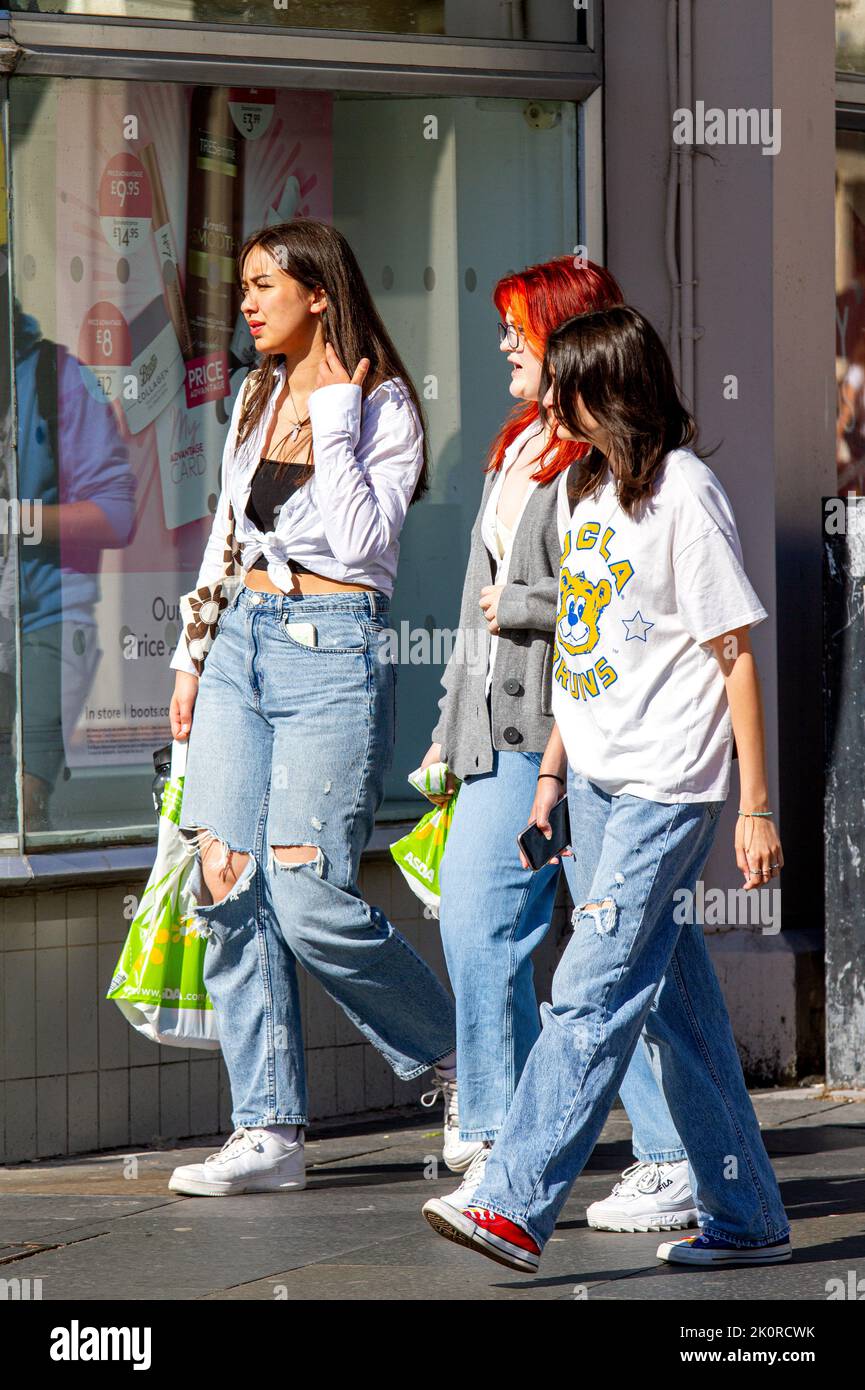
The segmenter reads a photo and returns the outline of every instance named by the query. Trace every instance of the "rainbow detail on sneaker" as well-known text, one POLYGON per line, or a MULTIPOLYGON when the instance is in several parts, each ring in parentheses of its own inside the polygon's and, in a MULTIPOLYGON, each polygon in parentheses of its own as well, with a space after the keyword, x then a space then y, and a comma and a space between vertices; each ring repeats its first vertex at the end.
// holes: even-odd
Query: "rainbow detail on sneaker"
POLYGON ((742 1247, 720 1238, 702 1233, 680 1240, 661 1243, 657 1251, 657 1258, 668 1262, 702 1266, 769 1264, 784 1262, 792 1257, 792 1249, 788 1237, 762 1246, 742 1247))

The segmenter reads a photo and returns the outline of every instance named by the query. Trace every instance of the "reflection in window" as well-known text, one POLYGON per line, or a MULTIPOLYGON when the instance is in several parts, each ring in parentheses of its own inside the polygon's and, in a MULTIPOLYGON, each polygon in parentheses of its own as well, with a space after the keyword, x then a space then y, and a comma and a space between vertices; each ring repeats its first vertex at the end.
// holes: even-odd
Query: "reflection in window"
POLYGON ((572 102, 545 102, 543 123, 532 100, 202 87, 12 76, 10 83, 13 186, 14 318, 22 499, 39 500, 40 538, 19 538, 26 829, 34 847, 51 838, 153 836, 152 753, 166 744, 180 594, 193 587, 219 493, 222 449, 232 405, 257 354, 240 308, 234 258, 240 240, 255 228, 298 215, 333 222, 349 239, 385 322, 423 396, 431 464, 431 492, 407 517, 390 620, 398 639, 398 740, 383 815, 419 814, 405 777, 425 753, 437 714, 443 656, 427 635, 454 629, 458 618, 465 562, 489 444, 513 403, 490 290, 506 271, 573 252, 577 244, 577 108, 572 102))
POLYGON ((835 0, 836 26, 836 68, 840 71, 865 73, 865 0, 835 0))
POLYGON ((460 0, 11 0, 11 10, 38 9, 45 12, 160 20, 182 20, 215 23, 281 26, 291 29, 309 29, 546 42, 586 44, 588 0, 460 0))
POLYGON ((838 389, 836 451, 839 496, 852 491, 865 493, 865 132, 839 130, 836 169, 836 377, 838 389))
POLYGON ((18 410, 18 469, 21 512, 19 563, 22 687, 24 698, 23 784, 25 826, 33 833, 49 829, 51 796, 60 779, 69 775, 65 750, 94 689, 102 654, 97 609, 103 552, 125 546, 133 533, 136 485, 120 430, 91 369, 61 345, 44 336, 38 320, 14 301, 15 378, 18 410))
POLYGON ((5 142, 0 137, 0 325, 3 329, 0 333, 0 835, 14 835, 18 832, 16 727, 18 704, 17 675, 17 550, 15 524, 18 512, 13 442, 12 377, 8 354, 8 321, 10 289, 8 232, 6 214, 7 203, 5 142))

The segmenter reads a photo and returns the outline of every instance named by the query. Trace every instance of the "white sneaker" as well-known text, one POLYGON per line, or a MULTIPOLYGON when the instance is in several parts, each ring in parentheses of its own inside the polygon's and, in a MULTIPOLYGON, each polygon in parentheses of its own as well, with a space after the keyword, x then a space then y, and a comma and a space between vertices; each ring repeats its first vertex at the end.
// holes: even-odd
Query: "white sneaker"
POLYGON ((492 1148, 491 1144, 482 1146, 480 1150, 473 1158, 467 1170, 459 1187, 441 1199, 456 1208, 462 1210, 471 1204, 475 1193, 481 1184, 485 1173, 486 1164, 492 1148))
POLYGON ((431 1090, 420 1097, 421 1104, 430 1108, 441 1097, 444 1102, 444 1140, 442 1154, 445 1164, 451 1171, 461 1173, 466 1171, 477 1154, 483 1147, 483 1140, 462 1141, 459 1137, 459 1121, 457 1083, 436 1075, 435 1084, 431 1090))
POLYGON ((687 1159, 673 1162, 638 1162, 626 1169, 608 1198, 590 1205, 587 1210, 588 1225, 594 1229, 623 1232, 644 1232, 687 1228, 698 1224, 698 1215, 691 1190, 687 1159))
POLYGON ((189 1195, 224 1196, 255 1192, 280 1191, 296 1191, 305 1188, 304 1142, 302 1129, 296 1142, 288 1143, 264 1129, 239 1126, 218 1152, 209 1156, 203 1164, 182 1165, 173 1171, 169 1184, 169 1190, 189 1195))

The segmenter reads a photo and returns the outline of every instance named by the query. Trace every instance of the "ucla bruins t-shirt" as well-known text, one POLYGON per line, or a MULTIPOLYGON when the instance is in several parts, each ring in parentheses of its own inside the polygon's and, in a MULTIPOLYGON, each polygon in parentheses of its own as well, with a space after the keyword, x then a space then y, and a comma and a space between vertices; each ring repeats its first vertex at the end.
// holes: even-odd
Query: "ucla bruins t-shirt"
POLYGON ((571 767, 611 795, 630 794, 661 802, 720 801, 728 794, 732 745, 732 726, 722 671, 708 640, 739 627, 752 626, 768 616, 744 571, 741 548, 731 505, 716 475, 692 450, 682 447, 667 454, 656 475, 653 492, 630 517, 620 507, 609 466, 598 498, 581 500, 569 516, 564 474, 559 489, 558 519, 562 552, 552 674, 552 707, 571 767))

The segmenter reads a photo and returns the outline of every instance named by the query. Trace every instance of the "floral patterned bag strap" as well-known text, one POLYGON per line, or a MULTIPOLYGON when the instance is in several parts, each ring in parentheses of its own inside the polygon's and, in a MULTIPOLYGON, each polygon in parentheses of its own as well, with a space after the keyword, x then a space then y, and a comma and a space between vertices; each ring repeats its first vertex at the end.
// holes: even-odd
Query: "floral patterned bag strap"
POLYGON ((227 583, 242 576, 241 558, 243 549, 236 539, 233 506, 229 500, 228 509, 228 522, 223 559, 223 575, 213 583, 181 596, 179 606, 189 655, 198 676, 202 675, 205 659, 215 637, 220 614, 229 602, 227 587, 233 590, 234 585, 227 583))
POLYGON ((241 572, 242 546, 237 542, 235 534, 235 521, 233 505, 229 500, 228 507, 228 523, 225 548, 223 556, 225 572, 225 577, 231 577, 241 572))
MULTIPOLYGON (((236 537, 233 505, 229 497, 225 543, 223 554, 223 575, 211 584, 200 587, 180 597, 179 605, 183 629, 189 655, 197 675, 201 676, 207 654, 215 638, 220 615, 229 602, 229 596, 236 586, 228 581, 242 579, 242 547, 236 537)), ((245 395, 251 377, 247 377, 242 389, 245 395)))

